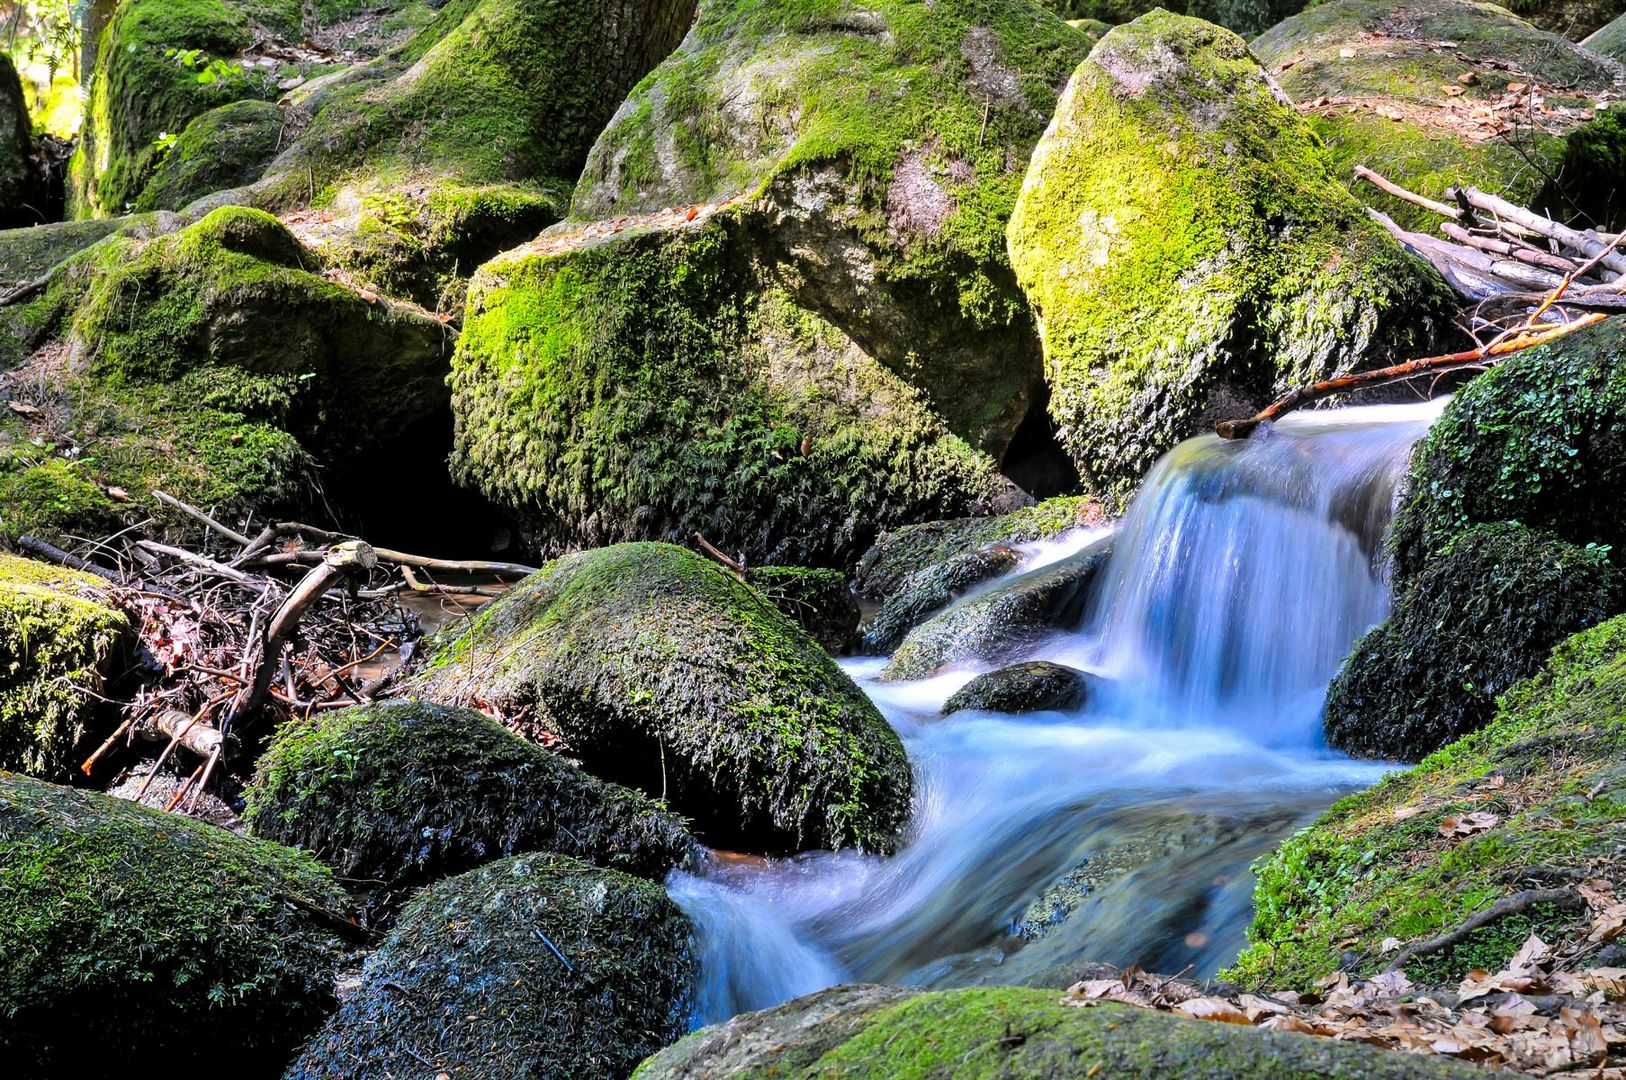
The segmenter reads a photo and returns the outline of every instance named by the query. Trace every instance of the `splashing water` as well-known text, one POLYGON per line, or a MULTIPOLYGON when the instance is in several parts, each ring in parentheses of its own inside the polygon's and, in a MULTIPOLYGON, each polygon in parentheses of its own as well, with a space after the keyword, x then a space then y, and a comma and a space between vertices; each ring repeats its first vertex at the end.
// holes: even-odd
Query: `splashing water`
MULTIPOLYGON (((916 805, 907 838, 892 858, 824 852, 777 860, 715 860, 696 873, 674 872, 667 887, 697 926, 702 974, 697 1022, 709 1023, 848 980, 943 986, 989 983, 1066 986, 1086 960, 1209 975, 1236 955, 1252 908, 1248 864, 1344 791, 1373 782, 1383 769, 1326 750, 1319 736, 1319 712, 1327 683, 1360 632, 1383 618, 1389 598, 1379 548, 1409 449, 1443 405, 1343 409, 1296 415, 1242 443, 1204 436, 1179 445, 1154 468, 1121 525, 1082 627, 1053 635, 1027 654, 1087 669, 1102 681, 1076 713, 938 715, 944 699, 976 672, 965 670, 906 685, 877 682, 884 660, 852 660, 844 664, 899 732, 917 773, 916 805)), ((1022 572, 1063 557, 1092 536, 1080 536, 1032 550, 1022 572)))

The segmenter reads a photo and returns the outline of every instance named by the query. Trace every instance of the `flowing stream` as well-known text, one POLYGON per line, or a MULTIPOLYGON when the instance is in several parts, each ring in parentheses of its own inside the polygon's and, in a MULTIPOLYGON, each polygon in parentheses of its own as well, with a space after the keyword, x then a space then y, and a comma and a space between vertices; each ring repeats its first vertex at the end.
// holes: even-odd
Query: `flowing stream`
MULTIPOLYGON (((1235 957, 1251 914, 1251 863, 1341 794, 1377 780, 1383 769, 1325 749, 1318 719, 1326 685, 1359 633, 1382 618, 1389 602, 1379 549, 1409 449, 1441 407, 1437 404, 1299 413, 1243 443, 1205 436, 1182 443, 1154 467, 1118 529, 1082 625, 1042 641, 1022 658, 1050 659, 1090 671, 1100 680, 1086 706, 1069 713, 938 715, 945 698, 974 674, 970 669, 915 683, 879 683, 880 660, 844 663, 898 731, 914 764, 918 793, 908 836, 893 857, 816 853, 776 860, 715 858, 695 873, 676 872, 668 888, 698 927, 702 970, 698 1023, 709 1023, 841 982, 874 981, 941 987, 993 983, 1066 986, 1089 961, 1210 975, 1235 957)), ((1099 539, 1087 532, 1042 546, 1019 569, 1023 573, 1099 539)))

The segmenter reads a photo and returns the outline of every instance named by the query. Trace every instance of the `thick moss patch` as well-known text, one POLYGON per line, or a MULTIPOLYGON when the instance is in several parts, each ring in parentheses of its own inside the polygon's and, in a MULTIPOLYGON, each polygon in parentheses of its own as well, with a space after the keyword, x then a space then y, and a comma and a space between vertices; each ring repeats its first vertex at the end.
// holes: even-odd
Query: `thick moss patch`
POLYGON ((92 733, 97 706, 95 695, 116 672, 132 628, 117 606, 109 586, 98 578, 0 553, 0 767, 63 781, 75 773, 87 735, 92 733))
POLYGON ((332 1008, 343 895, 311 859, 274 845, 252 842, 219 828, 103 796, 0 773, 0 1047, 11 1075, 27 1078, 123 1076, 135 1061, 164 1061, 177 1068, 204 1068, 225 1059, 244 1077, 277 1077, 291 1052, 332 1008))
POLYGON ((288 1080, 369 1080, 442 1073, 477 1080, 532 1076, 620 1079, 644 1057, 678 1037, 686 1028, 696 969, 689 945, 690 925, 659 885, 560 856, 536 854, 506 859, 426 888, 406 909, 395 929, 367 964, 360 986, 293 1064, 288 1080))
POLYGON ((561 557, 482 610, 464 632, 437 639, 412 689, 423 697, 455 705, 476 699, 497 706, 518 727, 545 729, 563 738, 571 754, 597 775, 667 797, 713 843, 777 850, 856 846, 889 851, 909 809, 912 777, 901 743, 871 703, 813 640, 760 594, 720 566, 679 547, 645 542, 561 557))
POLYGON ((1391 543, 1397 577, 1414 575, 1471 524, 1512 520, 1553 533, 1574 544, 1606 544, 1617 561, 1626 553, 1626 519, 1618 510, 1626 499, 1626 318, 1616 317, 1544 347, 1516 354, 1471 381, 1456 396, 1415 452, 1406 482, 1407 494, 1392 527, 1391 543))
POLYGON ((247 794, 247 820, 256 835, 310 851, 348 880, 386 883, 391 894, 509 855, 534 850, 554 851, 658 880, 694 846, 681 821, 644 796, 592 778, 554 754, 516 736, 478 712, 403 701, 329 712, 283 725, 260 760, 247 794))
MULTIPOLYGON (((1561 887, 1584 868, 1585 875, 1625 884, 1618 839, 1626 816, 1626 710, 1626 618, 1618 617, 1567 640, 1555 650, 1544 671, 1504 695, 1492 724, 1443 748, 1409 771, 1392 775, 1376 787, 1338 802, 1315 824, 1257 865, 1256 920, 1233 975, 1241 982, 1306 989, 1342 965, 1367 974, 1388 963, 1380 942, 1390 935, 1411 944, 1455 928, 1469 915, 1525 887, 1561 887), (1442 837, 1439 826, 1448 818, 1478 811, 1495 815, 1495 826, 1462 839, 1442 837)), ((1471 966, 1498 971, 1522 942, 1517 925, 1495 922, 1455 954, 1413 971, 1449 985, 1471 966)), ((1537 925, 1549 944, 1559 945, 1584 922, 1536 911, 1537 925)))
POLYGON ((836 570, 783 566, 768 566, 751 568, 746 575, 748 582, 777 607, 788 615, 832 655, 838 655, 855 640, 860 614, 859 606, 849 587, 845 574, 836 570))
POLYGON ((1246 413, 1294 385, 1423 351, 1444 326, 1448 290, 1430 269, 1401 250, 1334 179, 1322 146, 1235 34, 1197 20, 1156 11, 1107 34, 1075 73, 1038 148, 1008 230, 1013 265, 1040 318, 1058 435, 1090 490, 1123 499, 1159 455, 1218 416, 1246 413))
POLYGON ((183 208, 195 199, 218 190, 239 186, 257 179, 265 167, 288 142, 287 117, 276 104, 253 97, 217 107, 191 120, 156 162, 153 174, 132 206, 138 211, 183 208))
POLYGON ((1471 527, 1402 587, 1388 620, 1361 638, 1328 689, 1324 725, 1330 744, 1360 756, 1416 760, 1491 720, 1499 694, 1539 670, 1551 648, 1571 635, 1626 609, 1626 579, 1597 547, 1581 548, 1514 523, 1471 527))

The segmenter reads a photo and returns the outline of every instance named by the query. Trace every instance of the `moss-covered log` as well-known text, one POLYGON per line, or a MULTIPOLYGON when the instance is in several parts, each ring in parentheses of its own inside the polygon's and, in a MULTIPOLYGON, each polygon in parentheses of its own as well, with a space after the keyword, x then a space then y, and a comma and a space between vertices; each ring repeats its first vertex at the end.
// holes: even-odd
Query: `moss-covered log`
POLYGON ((1322 146, 1237 35, 1198 20, 1156 11, 1108 33, 1075 73, 1035 154, 1008 232, 1016 272, 1040 318, 1059 437, 1091 491, 1123 499, 1158 456, 1205 425, 1308 381, 1425 352, 1444 325, 1450 296, 1435 273, 1388 237, 1334 178, 1322 146))
POLYGON ((659 880, 693 847, 683 822, 643 795, 595 779, 549 751, 525 741, 478 712, 404 700, 325 713, 283 725, 257 764, 245 818, 256 835, 310 851, 345 879, 384 883, 391 895, 501 857, 540 849, 575 856, 602 866, 659 880))
POLYGON ((411 692, 451 705, 477 700, 496 706, 522 730, 542 729, 558 735, 589 772, 665 797, 711 842, 760 850, 843 847, 889 850, 910 806, 911 774, 901 743, 872 704, 814 641, 754 589, 713 562, 675 546, 644 542, 561 557, 479 612, 470 626, 434 641, 411 692))
POLYGON ((686 1029, 695 975, 688 921, 657 884, 554 855, 534 854, 506 859, 428 887, 413 900, 384 944, 368 962, 360 986, 294 1062, 287 1080, 373 1080, 442 1073, 472 1080, 537 1076, 620 1080, 644 1057, 678 1037, 686 1029))
POLYGON ((155 812, 123 801, 0 772, 0 1052, 9 1076, 32 1080, 60 1077, 118 1077, 146 1063, 181 1070, 207 1069, 229 1060, 234 1074, 249 1078, 277 1078, 293 1050, 333 1008, 345 896, 309 857, 182 817, 155 812))

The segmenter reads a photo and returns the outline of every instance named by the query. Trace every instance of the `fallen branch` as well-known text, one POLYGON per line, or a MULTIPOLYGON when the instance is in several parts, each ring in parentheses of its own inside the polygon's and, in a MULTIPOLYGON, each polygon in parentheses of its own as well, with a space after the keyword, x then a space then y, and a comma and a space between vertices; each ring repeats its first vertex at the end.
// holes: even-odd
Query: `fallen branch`
POLYGON ((1586 256, 1598 258, 1601 265, 1617 274, 1626 274, 1626 257, 1610 251, 1612 245, 1596 234, 1589 234, 1571 228, 1544 216, 1473 188, 1469 187, 1452 191, 1472 206, 1488 212, 1530 231, 1549 238, 1586 256))
POLYGON ((727 555, 708 541, 698 530, 694 535, 695 542, 710 556, 738 575, 745 576, 746 568, 743 564, 727 555))
POLYGON ((251 543, 250 539, 222 524, 203 512, 155 488, 151 493, 154 499, 161 503, 179 511, 241 546, 246 547, 251 543))
POLYGON ((1414 959, 1446 950, 1466 940, 1473 932, 1490 923, 1505 916, 1527 912, 1532 907, 1545 904, 1568 910, 1585 910, 1586 904, 1577 893, 1566 889, 1529 889, 1509 896, 1470 916, 1454 929, 1438 936, 1405 948, 1387 967, 1387 971, 1400 971, 1414 959))

